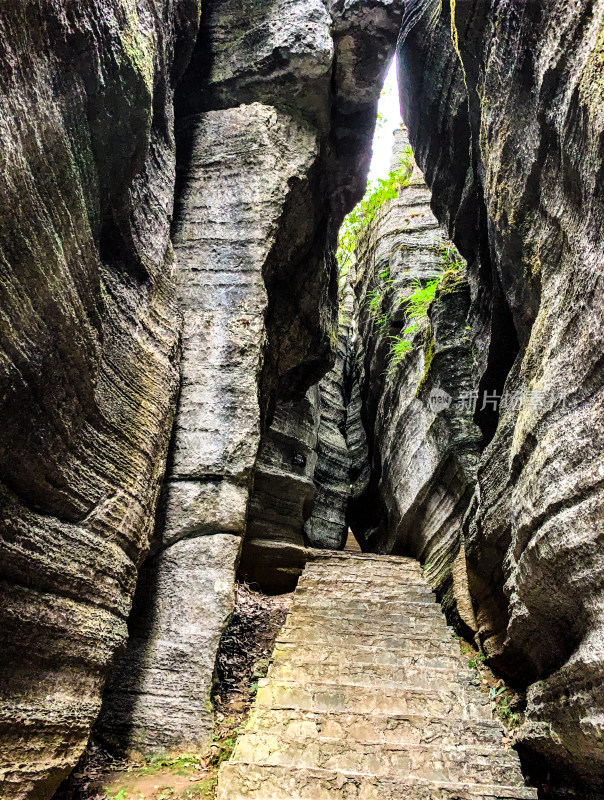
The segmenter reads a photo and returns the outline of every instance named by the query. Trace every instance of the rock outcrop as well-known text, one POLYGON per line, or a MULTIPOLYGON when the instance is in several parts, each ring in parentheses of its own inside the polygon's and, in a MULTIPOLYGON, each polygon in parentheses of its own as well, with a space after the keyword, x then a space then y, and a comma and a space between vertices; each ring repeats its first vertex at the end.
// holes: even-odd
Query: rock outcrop
POLYGON ((0 11, 1 182, 0 187, 0 646, 0 795, 46 800, 80 755, 99 710, 104 683, 117 652, 122 651, 106 693, 98 731, 125 750, 163 751, 201 748, 211 731, 210 693, 218 638, 232 611, 235 573, 277 591, 291 587, 316 547, 342 547, 351 527, 364 549, 419 558, 451 621, 482 647, 491 665, 527 696, 526 719, 516 739, 542 773, 601 790, 604 771, 604 494, 603 231, 604 223, 604 0, 459 1, 449 0, 186 0, 29 1, 6 3, 0 11), (360 244, 338 327, 338 276, 333 253, 341 220, 364 193, 378 94, 402 22, 398 51, 402 109, 420 171, 379 212, 360 244))
POLYGON ((115 649, 123 643, 139 565, 146 552, 167 452, 178 383, 177 360, 180 322, 175 294, 170 226, 174 192, 175 160, 173 125, 173 89, 193 50, 200 14, 199 2, 150 1, 44 2, 4 3, 0 12, 0 134, 2 141, 2 177, 0 185, 0 340, 2 428, 0 432, 0 645, 0 793, 3 798, 47 798, 78 759, 99 709, 104 680, 115 649))
POLYGON ((316 491, 311 514, 305 525, 305 532, 311 547, 336 550, 343 549, 348 533, 347 515, 350 493, 352 463, 347 440, 347 420, 350 358, 352 330, 352 296, 349 290, 347 296, 341 298, 338 331, 338 338, 335 364, 319 384, 320 416, 317 434, 317 462, 313 477, 316 491))
POLYGON ((601 354, 604 330, 602 307, 602 227, 604 215, 601 180, 604 151, 602 89, 604 3, 539 0, 521 6, 511 3, 445 3, 417 0, 408 3, 399 51, 403 110, 417 158, 435 197, 434 208, 470 265, 472 337, 479 352, 474 365, 480 391, 506 395, 507 404, 475 415, 487 445, 479 466, 477 489, 464 528, 469 584, 476 610, 480 641, 492 663, 528 694, 526 721, 518 733, 519 742, 551 772, 599 786, 604 770, 602 711, 604 704, 602 524, 604 517, 602 477, 604 376, 601 354))
MULTIPOLYGON (((467 634, 474 635, 476 625, 466 581, 461 523, 473 493, 482 435, 473 421, 472 351, 467 320, 471 294, 465 275, 465 266, 429 208, 431 195, 418 168, 411 162, 409 183, 398 190, 398 196, 383 205, 359 243, 353 280, 356 294, 356 316, 364 365, 358 388, 363 402, 362 417, 368 433, 372 475, 365 492, 349 508, 350 525, 365 548, 374 552, 404 554, 420 559, 449 616, 467 634), (413 302, 427 296, 422 309, 413 302)), ((404 130, 396 133, 393 162, 409 147, 404 130)))
POLYGON ((265 584, 263 576, 272 571, 272 590, 289 585, 305 561, 298 535, 307 510, 304 500, 314 487, 306 480, 314 421, 302 422, 300 470, 290 454, 283 404, 304 417, 310 412, 299 405, 308 388, 326 372, 333 359, 331 344, 337 313, 337 277, 332 252, 342 216, 362 194, 381 80, 394 49, 402 12, 401 4, 382 0, 374 4, 287 0, 266 4, 216 0, 207 5, 196 50, 177 96, 178 177, 174 233, 180 304, 184 317, 181 381, 163 509, 153 547, 158 552, 146 568, 149 573, 137 608, 163 607, 165 589, 170 584, 170 604, 183 623, 162 612, 132 616, 130 645, 107 691, 100 727, 103 737, 133 750, 185 750, 202 745, 211 736, 211 691, 216 643, 234 604, 232 590, 244 531, 248 536, 242 575, 265 584), (187 609, 195 585, 169 580, 179 558, 184 572, 194 550, 199 588, 207 604, 187 609), (216 589, 203 589, 204 557, 209 575, 216 573, 216 589), (172 723, 161 728, 157 721, 168 716, 172 723), (207 538, 225 540, 225 550, 207 538), (283 510, 297 491, 294 507, 283 510))
POLYGON ((317 441, 319 422, 319 389, 315 384, 301 401, 279 403, 269 429, 263 437, 254 470, 254 483, 251 495, 239 570, 240 579, 258 585, 266 592, 275 593, 293 590, 309 556, 304 527, 314 503, 316 490, 313 480, 317 461, 317 441))

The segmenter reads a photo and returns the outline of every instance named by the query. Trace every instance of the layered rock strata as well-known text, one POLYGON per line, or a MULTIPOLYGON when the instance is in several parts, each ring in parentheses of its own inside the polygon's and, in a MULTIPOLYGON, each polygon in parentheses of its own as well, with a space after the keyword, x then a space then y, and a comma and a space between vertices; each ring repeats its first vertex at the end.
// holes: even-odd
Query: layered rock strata
POLYGON ((193 50, 200 14, 200 2, 102 0, 76 3, 5 3, 0 11, 0 134, 2 141, 2 178, 0 186, 0 357, 2 424, 0 434, 0 794, 4 798, 47 798, 80 756, 99 708, 104 680, 114 652, 123 643, 139 565, 148 546, 167 451, 176 395, 179 318, 173 278, 174 257, 170 239, 175 167, 173 89, 193 50))
POLYGON ((242 550, 239 575, 242 580, 259 586, 266 592, 292 591, 309 556, 304 526, 315 500, 316 488, 313 480, 317 461, 317 439, 320 416, 319 407, 319 389, 316 384, 307 393, 302 401, 278 403, 271 427, 263 437, 254 470, 254 483, 250 501, 246 530, 242 550))
POLYGON ((470 589, 475 603, 480 641, 493 664, 528 693, 527 717, 517 737, 532 754, 543 758, 546 770, 600 786, 603 773, 603 563, 601 558, 604 497, 602 478, 604 377, 601 357, 604 328, 602 308, 602 228, 604 209, 600 188, 603 158, 602 74, 604 3, 594 1, 572 5, 560 0, 538 0, 520 7, 512 3, 444 3, 416 0, 407 4, 400 51, 403 110, 417 158, 435 195, 435 209, 469 263, 472 336, 477 346, 475 370, 480 390, 506 394, 507 404, 476 416, 487 446, 480 463, 476 493, 464 529, 470 589))
MULTIPOLYGON (((305 515, 304 497, 314 488, 305 481, 306 463, 293 470, 283 425, 282 403, 308 415, 298 404, 310 385, 323 375, 332 362, 331 341, 337 310, 337 282, 331 250, 343 215, 362 192, 381 79, 392 54, 401 17, 402 5, 384 0, 368 7, 364 3, 278 2, 263 4, 216 0, 208 4, 194 56, 177 98, 179 169, 174 236, 184 326, 181 386, 163 507, 154 546, 158 553, 150 563, 138 608, 157 607, 150 624, 133 613, 129 648, 107 692, 101 724, 103 735, 129 750, 189 750, 206 742, 211 734, 210 699, 216 643, 233 606, 232 588, 243 534, 249 521, 247 557, 262 539, 255 578, 260 578, 265 554, 274 559, 275 580, 290 581, 291 562, 278 569, 284 552, 299 560, 299 525, 305 515), (173 582, 170 603, 177 618, 161 611, 174 560, 182 559, 183 571, 194 551, 199 591, 207 604, 186 609, 194 586, 173 582), (258 537, 264 520, 275 533, 277 547, 268 548, 268 528, 258 537), (203 559, 209 574, 216 574, 215 590, 205 589, 203 559), (293 508, 283 511, 293 492, 300 493, 293 508), (160 718, 171 718, 171 726, 158 727, 160 718), (258 517, 258 502, 264 503, 264 519, 258 517), (212 543, 215 538, 226 541, 224 550, 212 543), (276 440, 284 449, 281 457, 275 453, 276 440), (277 408, 277 422, 268 427, 277 408)), ((309 440, 297 455, 311 462, 309 440)), ((308 438, 312 424, 299 435, 308 438)))
MULTIPOLYGON (((473 492, 481 443, 480 429, 473 422, 472 350, 467 321, 471 297, 463 263, 430 210, 431 196, 421 173, 412 162, 409 183, 381 207, 357 249, 355 274, 356 312, 364 364, 360 388, 371 453, 371 481, 349 513, 352 528, 365 547, 375 552, 408 554, 420 559, 450 619, 455 620, 465 633, 473 636, 476 626, 466 579, 461 523, 473 492), (433 302, 417 316, 411 316, 413 298, 435 286, 433 302)), ((403 130, 396 133, 394 156, 404 152, 409 143, 403 130)))
POLYGON ((341 298, 336 359, 334 366, 319 383, 320 415, 317 437, 317 461, 313 479, 316 489, 312 512, 305 525, 305 531, 310 547, 338 550, 343 548, 348 535, 347 512, 350 495, 352 461, 347 442, 347 421, 350 355, 352 330, 352 298, 349 290, 346 299, 341 298))

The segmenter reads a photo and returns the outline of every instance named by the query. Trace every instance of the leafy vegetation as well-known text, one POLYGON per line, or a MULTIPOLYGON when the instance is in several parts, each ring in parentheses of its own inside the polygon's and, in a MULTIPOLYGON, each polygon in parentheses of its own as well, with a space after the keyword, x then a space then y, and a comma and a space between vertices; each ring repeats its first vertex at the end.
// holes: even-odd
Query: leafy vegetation
MULTIPOLYGON (((411 295, 401 299, 401 304, 406 304, 406 316, 409 323, 405 329, 399 335, 391 337, 391 345, 389 353, 389 372, 395 369, 413 348, 413 338, 428 317, 428 310, 438 291, 442 294, 455 291, 463 280, 464 262, 452 242, 446 242, 437 250, 441 256, 442 273, 435 278, 423 284, 418 278, 413 282, 413 291, 411 295)), ((423 378, 420 383, 419 390, 424 383, 428 375, 434 355, 434 341, 431 335, 427 341, 426 352, 426 361, 423 378)))
POLYGON ((400 189, 408 185, 411 177, 413 153, 410 147, 406 147, 401 156, 399 169, 391 172, 385 179, 380 179, 369 184, 362 200, 345 218, 340 229, 336 257, 341 278, 346 275, 355 260, 355 252, 360 240, 374 219, 378 211, 387 201, 396 197, 400 189))
POLYGON ((405 357, 413 348, 413 338, 427 317, 429 307, 435 297, 440 281, 440 277, 423 284, 417 278, 413 285, 414 292, 409 296, 402 299, 401 303, 405 303, 407 307, 406 311, 407 321, 411 323, 399 335, 391 337, 391 345, 389 353, 389 371, 393 370, 403 361, 405 357))

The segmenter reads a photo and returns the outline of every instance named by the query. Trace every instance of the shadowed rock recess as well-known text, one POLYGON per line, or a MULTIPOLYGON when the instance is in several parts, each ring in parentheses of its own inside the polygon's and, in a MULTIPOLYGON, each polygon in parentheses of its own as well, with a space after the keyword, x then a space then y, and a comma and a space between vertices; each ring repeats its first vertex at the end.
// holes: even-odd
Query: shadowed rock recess
MULTIPOLYGON (((308 560, 319 578, 305 591, 313 605, 303 644, 323 634, 314 616, 336 616, 338 630, 364 651, 374 620, 360 620, 353 599, 329 591, 335 575, 355 581, 357 561, 335 554, 326 575, 323 549, 342 549, 351 529, 364 550, 394 559, 382 576, 376 555, 358 561, 375 571, 371 601, 407 601, 425 575, 455 629, 482 649, 489 663, 527 698, 525 720, 514 736, 536 778, 581 789, 604 790, 604 0, 81 0, 26 0, 1 4, 0 19, 0 797, 48 800, 79 758, 98 717, 97 734, 118 750, 143 753, 202 750, 212 735, 211 691, 218 642, 233 609, 236 574, 273 593, 293 589, 308 560), (402 114, 415 157, 410 174, 360 234, 351 270, 339 276, 334 255, 340 222, 364 194, 380 87, 396 47, 402 114)), ((372 727, 376 741, 357 737, 357 677, 365 706, 403 702, 400 685, 380 685, 383 664, 345 662, 300 661, 289 697, 321 699, 317 681, 342 671, 342 725, 317 750, 286 742, 268 785, 270 797, 405 796, 411 784, 389 780, 403 765, 386 728, 372 727), (323 763, 372 765, 374 780, 364 784, 318 773, 323 763)), ((255 720, 275 733, 314 738, 321 709, 299 707, 285 726, 274 708, 255 720)), ((473 753, 496 783, 513 774, 511 795, 441 792, 434 797, 527 796, 511 762, 473 753)), ((466 776, 457 748, 476 743, 456 726, 439 729, 450 775, 466 776)), ((266 754, 252 724, 225 775, 266 754)), ((271 675, 282 684, 299 659, 297 639, 277 651, 271 675)), ((379 660, 403 646, 388 630, 380 633, 379 660)), ((405 754, 407 774, 429 768, 419 751, 405 754)), ((253 769, 244 796, 262 796, 261 770, 253 769)), ((430 683, 435 675, 407 664, 409 675, 430 683)), ((408 142, 400 132, 393 167, 408 142)))

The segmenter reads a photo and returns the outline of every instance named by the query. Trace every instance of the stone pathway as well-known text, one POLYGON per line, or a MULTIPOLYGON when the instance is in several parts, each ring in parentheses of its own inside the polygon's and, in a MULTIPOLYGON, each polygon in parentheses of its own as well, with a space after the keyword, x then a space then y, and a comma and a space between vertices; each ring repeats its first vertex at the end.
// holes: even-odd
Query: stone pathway
POLYGON ((488 697, 480 691, 475 673, 469 670, 417 561, 402 558, 331 553, 307 565, 295 591, 292 609, 278 638, 268 677, 260 682, 255 706, 230 761, 220 768, 217 800, 479 800, 536 799, 536 791, 525 786, 517 754, 502 744, 503 727, 492 718, 488 697))

